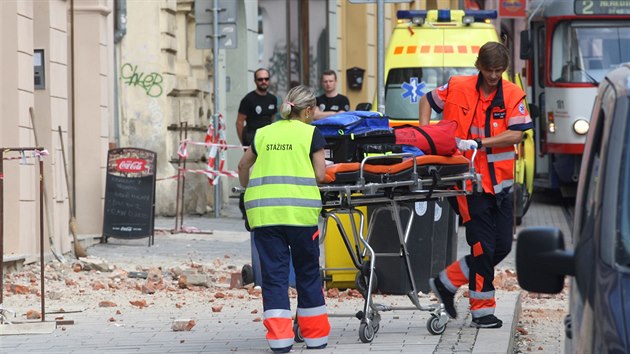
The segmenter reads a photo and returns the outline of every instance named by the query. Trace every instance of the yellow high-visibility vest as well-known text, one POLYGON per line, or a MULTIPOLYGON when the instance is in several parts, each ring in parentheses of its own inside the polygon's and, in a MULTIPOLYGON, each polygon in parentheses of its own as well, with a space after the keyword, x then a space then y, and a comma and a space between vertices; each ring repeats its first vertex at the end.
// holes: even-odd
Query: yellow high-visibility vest
POLYGON ((288 120, 284 119, 269 125, 258 129, 254 139, 257 157, 244 197, 246 211, 249 224, 251 228, 276 225, 307 226, 316 226, 321 208, 321 197, 315 178, 315 174, 310 157, 310 151, 313 133, 315 127, 297 120, 288 120))

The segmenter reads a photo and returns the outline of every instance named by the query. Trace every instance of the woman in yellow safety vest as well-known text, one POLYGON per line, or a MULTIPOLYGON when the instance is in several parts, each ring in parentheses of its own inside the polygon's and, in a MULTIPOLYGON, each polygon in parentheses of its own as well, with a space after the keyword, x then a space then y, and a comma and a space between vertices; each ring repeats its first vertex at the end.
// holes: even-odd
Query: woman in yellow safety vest
POLYGON ((330 328, 323 294, 319 263, 319 242, 318 219, 321 209, 321 199, 317 183, 323 181, 325 174, 325 163, 324 152, 325 140, 317 128, 309 124, 313 118, 316 100, 313 90, 300 84, 289 91, 281 107, 281 115, 283 119, 257 130, 251 146, 244 154, 238 165, 240 184, 246 188, 244 199, 248 222, 251 228, 255 230, 254 239, 259 253, 262 273, 262 292, 264 312, 264 324, 267 329, 266 337, 270 347, 275 353, 286 353, 292 349, 295 336, 288 294, 289 280, 289 258, 292 257, 296 275, 296 288, 298 295, 297 322, 302 336, 308 349, 326 348, 330 328))

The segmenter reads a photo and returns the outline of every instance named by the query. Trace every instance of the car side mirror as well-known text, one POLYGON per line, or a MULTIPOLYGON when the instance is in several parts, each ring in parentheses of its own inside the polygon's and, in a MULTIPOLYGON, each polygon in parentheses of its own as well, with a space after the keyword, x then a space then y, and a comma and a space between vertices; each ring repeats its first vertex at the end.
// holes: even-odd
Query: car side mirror
POLYGON ((357 104, 355 111, 370 111, 372 108, 372 104, 368 102, 364 102, 357 104))
POLYGON ((541 293, 554 294, 561 292, 564 286, 564 275, 575 275, 574 255, 572 251, 565 251, 563 232, 557 228, 541 227, 524 228, 518 235, 516 254, 516 262, 517 276, 519 284, 524 290, 541 293))

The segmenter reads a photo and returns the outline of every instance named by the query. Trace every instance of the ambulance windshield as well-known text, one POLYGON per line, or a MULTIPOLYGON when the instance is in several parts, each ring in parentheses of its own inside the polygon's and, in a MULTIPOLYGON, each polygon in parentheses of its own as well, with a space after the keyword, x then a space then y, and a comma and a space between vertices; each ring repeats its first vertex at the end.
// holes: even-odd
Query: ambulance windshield
MULTIPOLYGON (((438 87, 446 83, 451 76, 462 75, 476 75, 478 71, 473 67, 416 67, 414 68, 399 68, 391 69, 388 73, 385 88, 385 114, 393 119, 408 120, 418 121, 418 104, 421 96, 438 87)), ((441 119, 441 116, 433 112, 431 119, 441 119)))

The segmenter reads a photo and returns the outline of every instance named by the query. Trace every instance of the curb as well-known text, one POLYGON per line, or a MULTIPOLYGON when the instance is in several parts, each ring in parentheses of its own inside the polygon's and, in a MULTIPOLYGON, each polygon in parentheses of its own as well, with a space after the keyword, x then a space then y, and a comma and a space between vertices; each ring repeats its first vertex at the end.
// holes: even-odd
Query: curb
POLYGON ((506 292, 497 294, 497 301, 496 316, 504 320, 504 326, 499 329, 479 329, 472 354, 496 354, 513 353, 514 349, 514 333, 520 317, 521 309, 521 295, 522 291, 516 292, 506 292))

